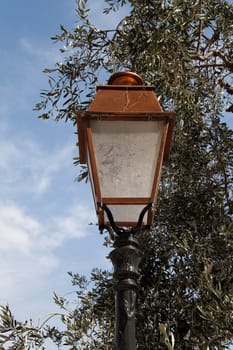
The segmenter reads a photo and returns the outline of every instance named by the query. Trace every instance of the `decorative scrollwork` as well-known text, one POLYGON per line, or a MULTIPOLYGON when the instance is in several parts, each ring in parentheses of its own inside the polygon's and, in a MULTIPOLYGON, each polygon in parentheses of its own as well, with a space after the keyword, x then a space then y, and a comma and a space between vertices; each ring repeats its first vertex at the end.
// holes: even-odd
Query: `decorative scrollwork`
POLYGON ((99 207, 104 210, 108 218, 111 227, 107 226, 100 227, 100 231, 107 229, 111 237, 119 236, 126 233, 136 235, 140 232, 142 228, 146 228, 148 227, 143 225, 143 219, 147 211, 152 207, 152 203, 150 203, 146 206, 144 207, 139 216, 139 218, 137 224, 133 227, 129 228, 119 227, 115 222, 112 213, 106 204, 102 203, 98 203, 99 207))

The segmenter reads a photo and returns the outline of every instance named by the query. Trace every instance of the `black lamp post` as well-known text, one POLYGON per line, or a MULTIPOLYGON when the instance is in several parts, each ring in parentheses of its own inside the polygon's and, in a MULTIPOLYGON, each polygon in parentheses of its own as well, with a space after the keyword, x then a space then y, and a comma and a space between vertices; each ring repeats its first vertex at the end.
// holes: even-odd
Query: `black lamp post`
POLYGON ((131 72, 120 72, 112 75, 107 85, 98 86, 96 95, 87 110, 78 112, 77 122, 78 127, 80 163, 87 163, 100 230, 107 229, 114 241, 114 249, 110 254, 114 269, 114 276, 116 280, 116 297, 115 301, 116 323, 115 350, 136 350, 135 323, 135 306, 137 290, 138 268, 140 260, 140 253, 137 236, 141 231, 150 227, 153 220, 153 205, 156 201, 162 164, 167 162, 171 144, 175 113, 163 111, 154 92, 154 86, 144 86, 140 76, 131 72))

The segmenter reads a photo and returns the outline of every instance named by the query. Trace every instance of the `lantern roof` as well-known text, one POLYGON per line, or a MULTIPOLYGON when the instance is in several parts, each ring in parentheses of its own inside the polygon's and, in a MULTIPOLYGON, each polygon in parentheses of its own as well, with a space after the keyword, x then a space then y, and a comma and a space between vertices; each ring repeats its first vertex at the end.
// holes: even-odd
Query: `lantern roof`
POLYGON ((89 112, 102 113, 109 113, 132 114, 152 114, 163 111, 157 97, 154 92, 154 86, 136 85, 101 85, 97 87, 97 92, 94 99, 91 103, 87 111, 89 112))

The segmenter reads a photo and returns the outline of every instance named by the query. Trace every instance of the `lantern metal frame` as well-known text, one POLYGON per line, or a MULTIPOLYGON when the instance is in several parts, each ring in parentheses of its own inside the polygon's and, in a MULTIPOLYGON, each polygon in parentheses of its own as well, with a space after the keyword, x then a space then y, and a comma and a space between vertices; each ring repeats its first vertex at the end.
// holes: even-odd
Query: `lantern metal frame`
MULTIPOLYGON (((88 163, 89 167, 89 173, 96 210, 99 221, 99 227, 109 225, 106 221, 104 212, 102 208, 102 204, 108 205, 135 205, 144 207, 148 205, 156 202, 162 164, 167 164, 171 145, 175 116, 175 112, 164 112, 161 107, 154 92, 154 86, 134 85, 129 86, 123 85, 105 85, 97 87, 97 94, 88 110, 78 112, 77 118, 79 141, 79 148, 80 164, 88 163), (104 121, 110 122, 121 121, 145 123, 149 121, 154 122, 164 121, 163 131, 159 148, 157 163, 155 166, 154 179, 149 197, 103 197, 101 190, 97 163, 95 153, 91 124, 92 120, 101 122, 104 121), (133 102, 128 107, 127 112, 122 111, 121 101, 121 97, 124 93, 132 97, 133 102), (142 105, 134 107, 139 95, 143 95, 144 99, 142 105), (109 99, 115 97, 119 106, 115 107, 109 104, 109 99), (106 102, 104 99, 106 94, 106 102)), ((148 227, 153 223, 153 213, 151 207, 148 211, 147 219, 145 223, 148 227)), ((116 225, 129 227, 133 226, 138 222, 124 221, 118 221, 116 225)))

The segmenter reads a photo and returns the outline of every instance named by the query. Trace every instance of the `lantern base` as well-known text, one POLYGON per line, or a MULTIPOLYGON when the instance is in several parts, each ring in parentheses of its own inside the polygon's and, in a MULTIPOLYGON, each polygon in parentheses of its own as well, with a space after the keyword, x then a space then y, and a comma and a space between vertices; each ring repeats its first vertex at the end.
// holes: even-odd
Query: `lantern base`
POLYGON ((120 235, 124 233, 129 233, 135 235, 139 234, 142 229, 146 230, 150 228, 150 225, 143 225, 143 219, 148 210, 152 209, 152 203, 150 203, 143 208, 139 216, 139 217, 138 221, 136 225, 132 227, 126 227, 119 226, 116 224, 111 211, 107 205, 103 203, 97 203, 98 206, 103 210, 104 210, 107 216, 109 223, 109 225, 100 225, 99 228, 101 234, 105 229, 110 233, 111 237, 113 232, 113 235, 120 235))

